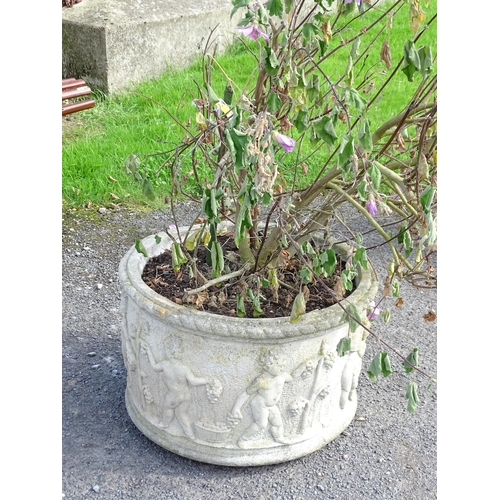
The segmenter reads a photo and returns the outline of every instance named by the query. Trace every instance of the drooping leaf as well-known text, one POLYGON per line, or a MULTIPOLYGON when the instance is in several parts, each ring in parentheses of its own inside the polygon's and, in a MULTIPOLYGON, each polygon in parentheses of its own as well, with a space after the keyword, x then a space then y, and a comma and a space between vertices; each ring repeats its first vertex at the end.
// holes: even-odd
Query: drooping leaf
POLYGON ((264 59, 264 66, 268 74, 272 76, 276 75, 278 72, 280 67, 279 62, 274 51, 271 47, 265 46, 264 49, 265 56, 264 59))
POLYGON ((375 163, 372 163, 372 164, 368 170, 372 183, 373 187, 376 191, 380 191, 381 178, 381 174, 380 170, 375 163))
POLYGON ((433 200, 436 190, 435 186, 430 185, 425 188, 420 197, 420 202, 423 210, 426 214, 430 213, 433 200))
POLYGON ((212 276, 211 274, 212 279, 221 276, 222 272, 224 269, 224 257, 222 247, 219 241, 213 241, 213 242, 210 248, 211 255, 212 271, 212 276))
POLYGON ((271 16, 275 16, 282 17, 283 13, 283 5, 281 1, 282 0, 270 0, 265 4, 271 16))
POLYGON ((390 69, 391 63, 391 58, 392 58, 389 44, 387 40, 385 40, 382 45, 382 48, 380 54, 380 58, 385 64, 387 69, 390 69))
POLYGON ((303 27, 303 36, 306 43, 310 43, 314 40, 316 35, 320 33, 321 33, 319 27, 312 23, 305 23, 303 27))
POLYGON ((240 8, 245 7, 249 4, 251 0, 232 0, 233 8, 230 15, 230 18, 232 18, 235 12, 240 9, 240 8))
POLYGON ((420 0, 410 0, 410 9, 409 13, 410 19, 410 25, 415 36, 419 29, 421 23, 425 20, 426 16, 425 12, 421 9, 420 0))
POLYGON ((406 360, 402 362, 406 372, 407 373, 408 373, 412 372, 414 368, 412 367, 418 367, 418 348, 414 348, 406 358, 406 360))
POLYGON ((412 41, 407 41, 404 47, 403 62, 402 69, 403 73, 407 76, 408 81, 413 82, 414 77, 414 73, 420 70, 420 61, 417 49, 412 41))
POLYGON ((350 106, 354 106, 361 114, 365 112, 366 108, 366 101, 359 93, 355 88, 346 88, 345 90, 344 97, 346 105, 350 106))
POLYGON ((392 373, 392 370, 388 354, 385 352, 379 351, 375 356, 372 361, 367 371, 369 377, 373 380, 378 380, 378 376, 381 374, 386 377, 392 373))
POLYGON ((337 345, 336 349, 339 356, 343 356, 351 350, 351 338, 347 337, 345 337, 341 339, 337 345))
POLYGON ((206 86, 207 96, 209 100, 210 104, 214 105, 214 104, 218 103, 220 99, 214 91, 211 86, 207 84, 206 86))
POLYGON ((349 325, 349 331, 354 332, 362 322, 362 320, 358 310, 358 307, 354 304, 348 304, 342 318, 343 321, 347 321, 349 325))
POLYGON ((241 295, 239 294, 235 297, 237 297, 237 305, 236 303, 237 309, 237 316, 240 317, 245 317, 246 315, 246 310, 244 302, 244 297, 241 295))
POLYGON ((335 251, 332 249, 326 249, 320 256, 321 261, 324 269, 327 275, 330 276, 334 273, 337 265, 337 260, 335 251))
POLYGON ((172 266, 174 270, 179 270, 182 264, 187 263, 188 261, 187 257, 186 257, 181 248, 180 243, 176 242, 175 241, 172 245, 171 252, 172 262, 172 266))
POLYGON ((280 109, 282 104, 280 99, 277 93, 275 92, 270 92, 267 102, 268 107, 271 112, 275 112, 279 110, 280 109))
POLYGON ((304 132, 307 128, 309 123, 309 114, 307 110, 305 109, 300 109, 297 114, 293 119, 293 123, 297 130, 300 134, 304 132))
POLYGON ((346 166, 349 163, 350 159, 354 152, 354 142, 353 137, 349 134, 344 134, 341 139, 339 151, 339 164, 341 168, 346 166))
POLYGON ((369 120, 364 118, 360 122, 358 134, 358 138, 365 151, 371 152, 373 148, 372 139, 372 135, 370 129, 369 120))
POLYGON ((410 413, 414 412, 419 401, 418 392, 418 384, 414 382, 407 381, 407 387, 406 396, 405 396, 408 401, 407 411, 410 413))
POLYGON ((303 292, 299 292, 295 298, 293 303, 291 312, 290 317, 290 323, 296 323, 306 311, 306 304, 304 294, 303 292))
POLYGON ((153 200, 155 199, 155 192, 153 186, 149 180, 145 178, 142 181, 142 191, 143 193, 148 199, 153 200))
POLYGON ((334 126, 334 118, 327 115, 318 120, 313 122, 313 127, 314 133, 324 141, 328 145, 332 147, 338 138, 334 126))
POLYGON ((250 140, 249 136, 243 132, 234 128, 225 130, 228 141, 233 157, 235 167, 240 168, 244 168, 244 159, 246 151, 247 146, 250 140))
POLYGON ((359 263, 366 271, 368 268, 368 260, 365 248, 363 247, 359 247, 356 251, 353 258, 353 263, 355 264, 359 263))
POLYGON ((141 240, 137 239, 136 239, 135 243, 135 247, 136 251, 140 253, 146 257, 148 257, 147 251, 143 244, 141 240))

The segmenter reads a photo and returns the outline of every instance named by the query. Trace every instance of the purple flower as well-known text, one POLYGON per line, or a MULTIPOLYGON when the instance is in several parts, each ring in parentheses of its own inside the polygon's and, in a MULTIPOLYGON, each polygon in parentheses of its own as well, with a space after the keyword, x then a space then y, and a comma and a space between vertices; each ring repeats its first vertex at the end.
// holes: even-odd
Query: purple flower
MULTIPOLYGON (((352 2, 353 0, 345 0, 345 4, 353 3, 352 2)), ((356 2, 359 6, 361 2, 361 0, 356 0, 356 2)))
POLYGON ((371 196, 366 204, 366 207, 368 211, 372 216, 376 215, 378 211, 377 204, 374 198, 372 197, 371 196))
POLYGON ((380 312, 380 308, 377 306, 376 306, 374 301, 373 300, 370 304, 370 306, 367 310, 367 318, 368 320, 372 320, 376 318, 379 314, 380 312))
POLYGON ((258 36, 262 36, 261 37, 266 40, 269 40, 269 36, 261 30, 261 29, 254 25, 249 25, 251 26, 243 27, 235 27, 245 36, 250 37, 254 40, 257 40, 258 36))
POLYGON ((276 132, 275 131, 274 136, 277 141, 283 148, 287 153, 292 152, 296 143, 297 142, 288 136, 276 132))

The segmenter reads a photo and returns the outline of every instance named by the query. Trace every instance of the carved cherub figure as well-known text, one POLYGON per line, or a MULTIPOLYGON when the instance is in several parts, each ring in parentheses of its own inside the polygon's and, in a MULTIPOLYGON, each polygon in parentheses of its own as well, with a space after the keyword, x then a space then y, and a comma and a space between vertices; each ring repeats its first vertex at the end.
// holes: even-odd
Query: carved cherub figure
POLYGON ((150 363, 153 369, 158 372, 163 372, 166 380, 167 388, 163 417, 163 425, 168 426, 175 416, 187 437, 193 439, 196 437, 194 433, 192 423, 188 411, 192 402, 192 396, 190 386, 210 385, 211 381, 208 378, 195 376, 189 367, 174 357, 157 362, 148 343, 141 341, 141 347, 147 355, 150 363))
POLYGON ((241 407, 249 400, 253 421, 242 434, 239 440, 244 441, 253 439, 270 424, 270 432, 276 442, 287 444, 284 434, 284 428, 280 411, 277 404, 281 397, 285 383, 295 380, 305 372, 311 372, 313 368, 310 363, 303 363, 290 374, 283 370, 284 359, 275 350, 269 350, 261 355, 259 360, 263 371, 247 388, 237 399, 227 420, 234 425, 242 419, 241 407))

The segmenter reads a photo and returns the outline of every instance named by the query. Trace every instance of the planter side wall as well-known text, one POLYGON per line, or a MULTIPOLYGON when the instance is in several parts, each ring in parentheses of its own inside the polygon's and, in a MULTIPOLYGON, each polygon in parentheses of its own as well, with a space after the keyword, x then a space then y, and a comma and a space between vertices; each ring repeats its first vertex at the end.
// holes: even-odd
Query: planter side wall
MULTIPOLYGON (((230 318, 190 310, 164 299, 138 280, 147 259, 132 248, 122 261, 120 267, 120 278, 122 286, 122 349, 128 373, 126 395, 127 409, 136 426, 148 437, 164 448, 192 459, 210 463, 235 466, 262 465, 283 462, 303 456, 324 446, 342 432, 354 418, 357 404, 356 388, 365 346, 364 329, 360 328, 350 334, 347 323, 341 321, 342 310, 337 306, 305 315, 300 321, 292 325, 287 317, 278 320, 230 318), (351 339, 351 351, 343 356, 337 354, 337 343, 348 335, 351 339)), ((356 292, 359 310, 364 312, 378 289, 373 272, 365 272, 356 292)), ((151 256, 160 253, 169 243, 168 237, 162 233, 162 242, 158 245, 152 236, 142 241, 151 256)))

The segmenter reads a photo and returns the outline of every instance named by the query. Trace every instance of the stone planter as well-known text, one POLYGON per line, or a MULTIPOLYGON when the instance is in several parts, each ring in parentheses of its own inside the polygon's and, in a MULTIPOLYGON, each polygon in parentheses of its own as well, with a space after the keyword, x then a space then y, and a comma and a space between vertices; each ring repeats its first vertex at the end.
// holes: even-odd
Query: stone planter
MULTIPOLYGON (((357 405, 356 388, 365 346, 365 330, 360 327, 350 334, 339 305, 305 314, 298 322, 291 324, 288 318, 267 319, 226 317, 197 311, 174 303, 154 292, 143 282, 141 275, 147 259, 132 247, 120 262, 122 329, 122 351, 127 370, 126 406, 132 421, 148 438, 170 451, 198 461, 229 466, 265 465, 289 461, 308 454, 326 445, 342 432, 354 418, 357 405), (337 353, 337 346, 343 337, 351 337, 351 350, 342 356, 337 353)), ((361 270, 355 292, 342 303, 355 303, 362 316, 377 292, 378 283, 370 266, 369 271, 361 270)), ((161 240, 158 244, 154 235, 144 238, 143 243, 150 257, 158 255, 172 243, 165 233, 159 233, 161 240)))

